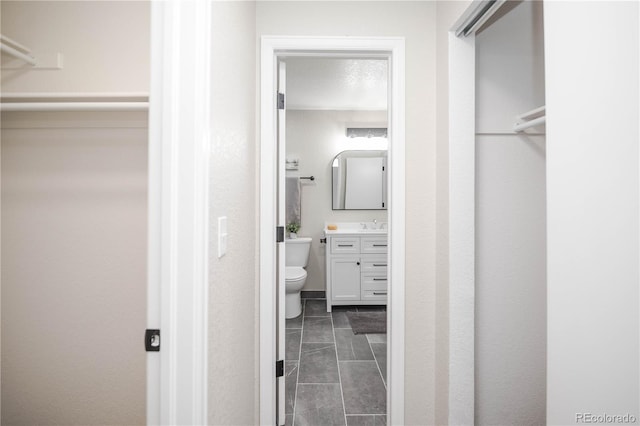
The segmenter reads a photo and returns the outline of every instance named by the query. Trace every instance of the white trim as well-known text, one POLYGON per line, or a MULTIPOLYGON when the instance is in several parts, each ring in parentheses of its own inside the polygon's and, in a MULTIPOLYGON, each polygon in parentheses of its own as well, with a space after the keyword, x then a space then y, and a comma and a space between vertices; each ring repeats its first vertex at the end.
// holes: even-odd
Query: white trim
POLYGON ((390 306, 388 318, 388 367, 387 386, 388 390, 387 413, 388 424, 395 425, 404 424, 404 401, 405 373, 404 368, 405 344, 405 179, 405 48, 403 39, 393 42, 390 61, 389 114, 388 138, 390 142, 388 150, 389 168, 387 187, 390 202, 388 211, 389 235, 389 254, 388 273, 393 286, 389 288, 388 301, 390 306))
MULTIPOLYGON (((277 265, 277 308, 277 335, 283 337, 278 339, 277 358, 281 360, 286 360, 286 344, 284 336, 286 336, 286 321, 285 308, 286 304, 285 251, 285 243, 281 242, 277 246, 276 253, 277 265)), ((286 151, 286 108, 277 110, 277 121, 276 125, 277 133, 278 170, 276 174, 277 180, 277 188, 285 189, 286 151)), ((285 376, 277 378, 278 404, 278 426, 285 426, 286 416, 286 385, 285 376)), ((285 106, 286 104, 286 63, 278 60, 275 64, 277 71, 277 83, 276 92, 285 96, 285 106)), ((284 190, 278 190, 277 211, 277 226, 286 227, 286 203, 284 190)))
POLYGON ((390 314, 388 318, 389 339, 388 344, 388 410, 387 417, 389 424, 404 424, 404 346, 405 210, 405 131, 404 126, 405 82, 405 55, 404 38, 365 37, 274 37, 266 36, 261 38, 261 92, 260 209, 260 401, 260 425, 274 425, 276 415, 274 364, 276 360, 275 299, 275 229, 276 159, 277 145, 275 123, 275 64, 276 54, 290 55, 314 53, 319 56, 325 53, 363 54, 382 53, 390 57, 390 110, 389 125, 391 142, 389 150, 390 171, 388 178, 391 206, 389 210, 390 266, 389 273, 393 286, 389 296, 390 314))
POLYGON ((276 291, 275 286, 276 272, 275 229, 277 221, 276 212, 276 187, 277 142, 275 124, 275 107, 276 103, 274 52, 266 47, 263 38, 261 53, 261 70, 260 77, 261 89, 260 168, 260 262, 260 367, 259 375, 260 385, 260 424, 266 426, 276 424, 276 379, 274 373, 276 358, 276 291))
POLYGON ((449 268, 450 283, 449 298, 449 425, 465 425, 474 423, 475 373, 474 337, 475 303, 475 38, 473 34, 464 38, 456 37, 453 31, 449 33, 449 222, 450 229, 449 268))
POLYGON ((208 294, 208 184, 210 116, 210 3, 206 0, 183 2, 179 0, 152 2, 152 62, 149 131, 149 216, 148 281, 148 327, 161 329, 161 351, 147 354, 147 424, 207 424, 208 294))

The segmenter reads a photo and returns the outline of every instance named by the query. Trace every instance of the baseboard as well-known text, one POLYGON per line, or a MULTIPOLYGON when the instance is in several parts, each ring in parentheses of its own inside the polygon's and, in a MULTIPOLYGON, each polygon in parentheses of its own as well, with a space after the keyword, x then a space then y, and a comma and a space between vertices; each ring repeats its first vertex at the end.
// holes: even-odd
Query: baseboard
POLYGON ((326 292, 324 291, 301 291, 301 298, 306 299, 326 299, 326 292))

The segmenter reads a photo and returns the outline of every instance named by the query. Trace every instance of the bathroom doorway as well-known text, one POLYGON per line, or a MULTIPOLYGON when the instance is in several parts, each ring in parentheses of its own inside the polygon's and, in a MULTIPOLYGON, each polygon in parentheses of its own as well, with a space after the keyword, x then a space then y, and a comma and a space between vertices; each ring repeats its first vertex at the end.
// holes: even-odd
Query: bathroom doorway
POLYGON ((388 424, 403 423, 404 295, 404 133, 402 81, 404 77, 403 39, 295 39, 264 37, 262 43, 261 221, 260 262, 261 313, 260 408, 261 422, 283 424, 351 424, 360 421, 388 424), (291 261, 291 248, 302 253, 297 262, 291 261), (297 288, 286 295, 285 286, 297 280, 297 288), (360 173, 365 184, 354 191, 360 173), (361 329, 378 321, 382 328, 361 329), (372 196, 363 196, 366 190, 374 188, 372 196))
POLYGON ((286 425, 352 424, 356 422, 386 425, 386 365, 387 353, 386 308, 388 290, 387 259, 388 206, 385 179, 388 168, 388 110, 387 105, 388 59, 338 57, 280 57, 280 67, 286 67, 285 124, 283 140, 279 140, 280 150, 284 145, 285 163, 285 383, 284 412, 286 425))

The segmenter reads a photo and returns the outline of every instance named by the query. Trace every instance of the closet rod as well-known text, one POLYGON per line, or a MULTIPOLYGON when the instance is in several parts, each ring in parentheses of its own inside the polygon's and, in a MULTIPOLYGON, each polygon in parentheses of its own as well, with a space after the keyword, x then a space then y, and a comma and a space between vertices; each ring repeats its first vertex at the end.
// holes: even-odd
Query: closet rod
POLYGON ((0 42, 4 44, 8 45, 24 53, 30 54, 33 52, 29 48, 4 35, 0 34, 0 42))
POLYGON ((543 124, 546 122, 546 116, 542 116, 531 120, 529 121, 517 124, 514 125, 514 131, 517 132, 521 132, 531 127, 532 127, 543 124))
POLYGON ((144 111, 149 109, 149 102, 4 102, 0 104, 0 111, 5 112, 20 112, 43 111, 91 111, 95 112, 108 111, 144 111))
POLYGON ((0 51, 7 54, 11 56, 22 60, 33 66, 37 65, 36 60, 33 56, 26 53, 20 51, 15 48, 4 43, 0 43, 0 51))
POLYGON ((513 129, 516 132, 521 132, 531 127, 543 124, 546 122, 546 106, 542 106, 526 112, 515 117, 515 123, 513 129))
POLYGON ((543 106, 539 107, 519 115, 515 117, 517 121, 522 121, 540 117, 545 115, 546 111, 546 106, 543 106))

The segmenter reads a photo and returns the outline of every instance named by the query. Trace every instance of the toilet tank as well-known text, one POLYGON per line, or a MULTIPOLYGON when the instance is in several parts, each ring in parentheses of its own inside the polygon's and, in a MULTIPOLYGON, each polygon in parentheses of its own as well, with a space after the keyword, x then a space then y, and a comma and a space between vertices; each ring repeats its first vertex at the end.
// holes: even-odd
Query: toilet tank
POLYGON ((312 238, 308 237, 300 237, 298 238, 285 240, 285 266, 294 266, 305 267, 307 266, 312 238))

